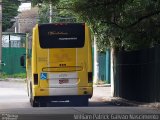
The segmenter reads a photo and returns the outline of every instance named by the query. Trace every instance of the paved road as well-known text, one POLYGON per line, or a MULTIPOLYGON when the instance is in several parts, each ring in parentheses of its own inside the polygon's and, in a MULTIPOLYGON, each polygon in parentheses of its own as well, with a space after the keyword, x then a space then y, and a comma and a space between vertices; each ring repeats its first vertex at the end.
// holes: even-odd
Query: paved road
POLYGON ((156 109, 143 107, 123 106, 117 106, 112 102, 110 100, 110 87, 94 87, 94 93, 92 99, 90 99, 89 106, 87 107, 48 107, 32 108, 29 103, 28 97, 27 96, 27 92, 25 83, 21 82, 8 82, 0 81, 0 113, 6 113, 22 115, 26 115, 35 114, 30 116, 37 116, 41 117, 44 115, 63 114, 109 114, 160 114, 160 110, 156 109), (107 97, 108 99, 108 100, 106 99, 107 97), (106 93, 108 94, 103 94, 106 93))

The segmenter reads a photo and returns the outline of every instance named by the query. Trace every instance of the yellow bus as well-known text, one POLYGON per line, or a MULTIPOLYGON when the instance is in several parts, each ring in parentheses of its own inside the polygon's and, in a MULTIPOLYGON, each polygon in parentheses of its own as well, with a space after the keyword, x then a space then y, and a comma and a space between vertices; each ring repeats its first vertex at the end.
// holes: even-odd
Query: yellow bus
MULTIPOLYGON (((91 43, 91 39, 90 32, 88 26, 84 23, 53 23, 51 24, 37 24, 33 29, 32 39, 28 39, 26 42, 26 62, 27 80, 28 88, 30 99, 31 106, 35 107, 42 106, 47 106, 47 103, 55 101, 61 102, 64 101, 68 101, 68 104, 75 106, 88 106, 88 99, 92 97, 93 90, 92 67, 92 58, 91 43)), ((22 56, 21 61, 21 65, 24 66, 24 56, 22 56)))

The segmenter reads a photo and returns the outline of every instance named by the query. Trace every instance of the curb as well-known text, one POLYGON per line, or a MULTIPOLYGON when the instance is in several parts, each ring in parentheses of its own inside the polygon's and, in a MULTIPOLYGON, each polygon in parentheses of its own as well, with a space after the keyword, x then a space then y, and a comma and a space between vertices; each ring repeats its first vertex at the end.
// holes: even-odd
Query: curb
POLYGON ((124 106, 122 105, 127 106, 138 106, 140 105, 136 102, 130 101, 122 98, 116 97, 112 97, 111 100, 112 101, 117 105, 122 106, 120 105, 124 106))
POLYGON ((159 110, 160 110, 160 102, 157 102, 153 103, 148 103, 140 105, 138 106, 142 107, 146 107, 153 108, 159 110))
POLYGON ((154 103, 148 103, 140 102, 132 101, 117 97, 112 97, 111 100, 115 105, 121 106, 125 105, 123 106, 133 106, 138 107, 136 106, 140 107, 144 107, 151 108, 155 109, 160 110, 160 102, 154 103))
POLYGON ((13 82, 25 82, 27 80, 25 78, 21 79, 23 78, 7 78, 5 79, 0 79, 0 81, 13 82))

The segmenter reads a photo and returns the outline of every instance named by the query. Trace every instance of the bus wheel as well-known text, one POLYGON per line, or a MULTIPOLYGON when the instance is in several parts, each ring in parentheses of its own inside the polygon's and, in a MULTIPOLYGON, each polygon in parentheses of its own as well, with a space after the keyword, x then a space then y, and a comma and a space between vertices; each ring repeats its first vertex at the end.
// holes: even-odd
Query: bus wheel
POLYGON ((30 103, 32 107, 39 107, 39 104, 36 100, 30 99, 30 103))
POLYGON ((39 105, 38 101, 34 98, 33 98, 32 94, 32 90, 30 86, 30 103, 32 107, 39 107, 39 105))

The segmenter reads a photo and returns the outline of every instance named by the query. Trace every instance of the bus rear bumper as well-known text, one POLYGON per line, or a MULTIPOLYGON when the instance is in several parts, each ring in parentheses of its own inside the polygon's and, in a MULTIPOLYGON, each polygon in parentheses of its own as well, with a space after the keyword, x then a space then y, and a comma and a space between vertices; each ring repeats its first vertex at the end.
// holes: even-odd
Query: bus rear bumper
POLYGON ((73 88, 39 88, 35 89, 35 95, 33 96, 54 96, 52 97, 61 96, 88 96, 90 98, 92 97, 93 91, 93 87, 75 87, 73 88))
POLYGON ((88 98, 92 97, 90 95, 80 96, 76 95, 78 96, 74 95, 76 96, 35 96, 34 98, 34 102, 35 102, 37 106, 35 107, 44 107, 53 106, 55 107, 58 106, 56 107, 61 106, 88 106, 89 102, 88 103, 88 98))
POLYGON ((61 101, 66 102, 72 100, 88 99, 91 98, 91 95, 84 95, 82 96, 76 95, 72 96, 36 96, 33 98, 41 102, 42 102, 46 101, 44 102, 58 102, 56 101, 63 102, 61 101))
POLYGON ((47 104, 53 103, 52 106, 54 103, 54 106, 68 105, 75 106, 88 106, 89 101, 88 103, 89 98, 93 97, 92 96, 93 87, 80 87, 76 88, 44 88, 46 89, 39 88, 35 89, 33 99, 35 103, 39 104, 39 106, 44 107, 42 106, 47 106, 47 104))

